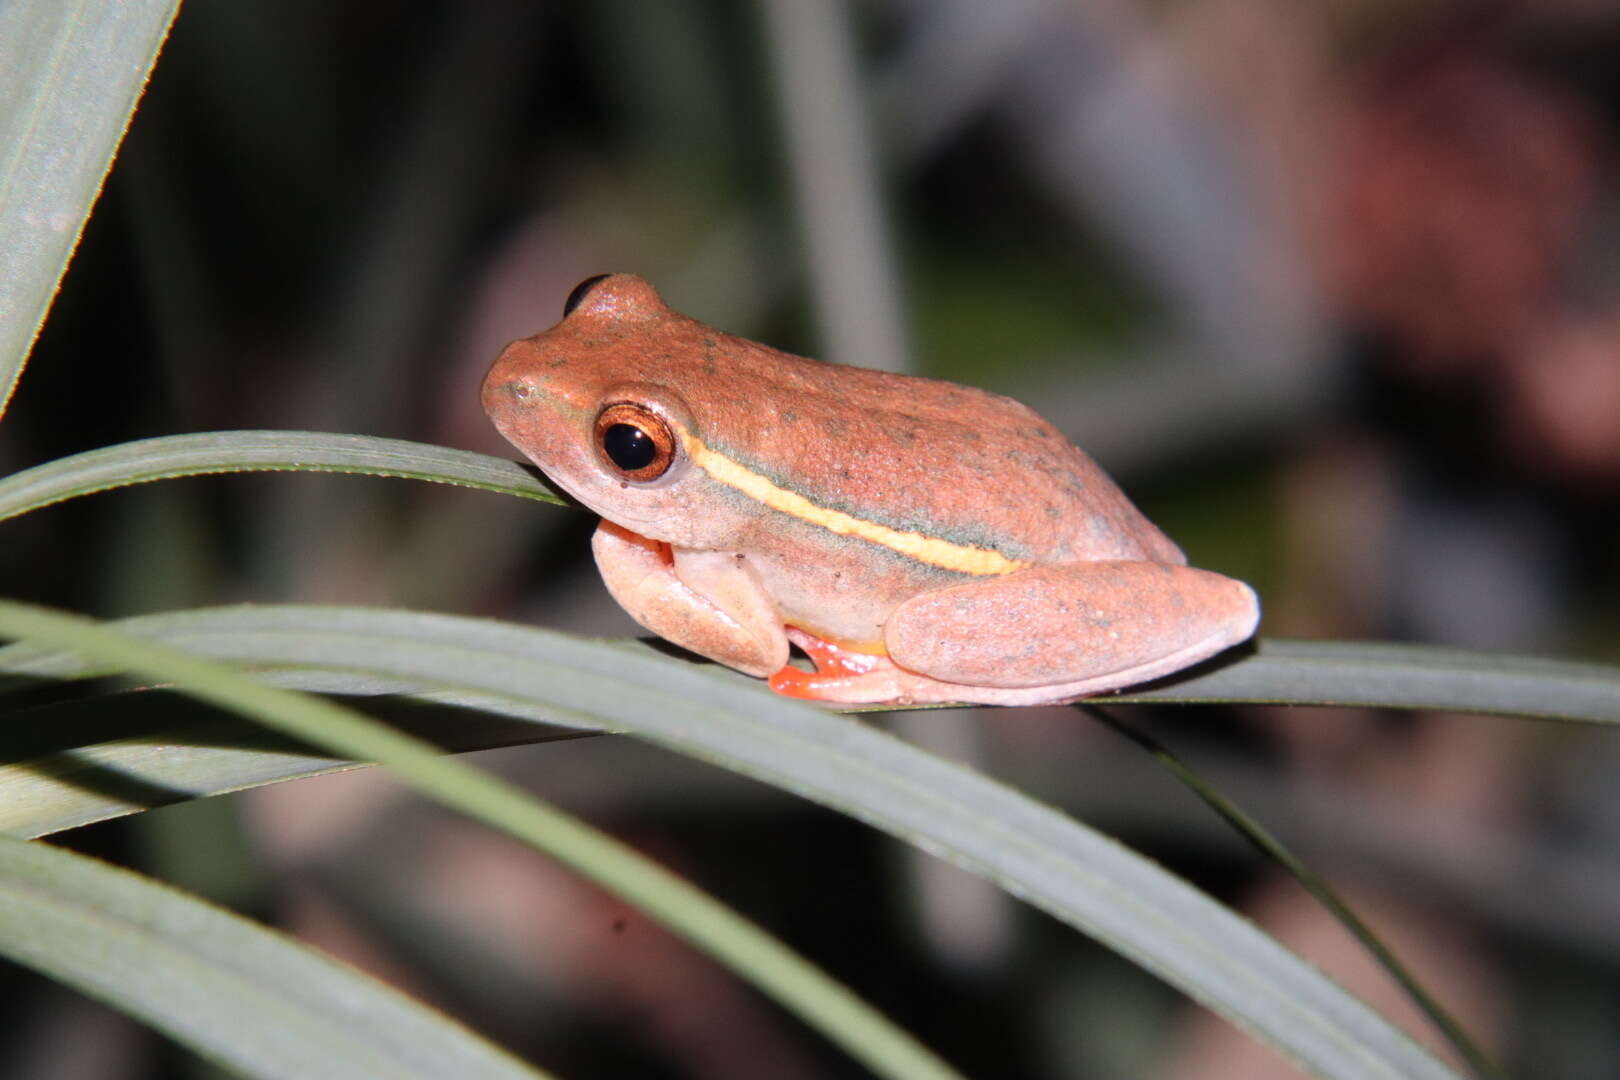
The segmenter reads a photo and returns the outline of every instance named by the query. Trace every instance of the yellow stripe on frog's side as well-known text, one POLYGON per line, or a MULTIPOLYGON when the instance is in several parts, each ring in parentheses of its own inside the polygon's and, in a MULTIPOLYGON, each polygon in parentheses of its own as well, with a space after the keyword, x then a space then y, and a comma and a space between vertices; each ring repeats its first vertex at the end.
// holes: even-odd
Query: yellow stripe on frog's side
POLYGON ((1030 565, 1024 561, 1009 558, 993 550, 959 544, 916 532, 902 531, 823 506, 782 487, 706 445, 696 436, 685 432, 685 444, 692 461, 714 479, 767 506, 838 534, 867 540, 929 565, 966 574, 985 576, 1007 574, 1030 565))

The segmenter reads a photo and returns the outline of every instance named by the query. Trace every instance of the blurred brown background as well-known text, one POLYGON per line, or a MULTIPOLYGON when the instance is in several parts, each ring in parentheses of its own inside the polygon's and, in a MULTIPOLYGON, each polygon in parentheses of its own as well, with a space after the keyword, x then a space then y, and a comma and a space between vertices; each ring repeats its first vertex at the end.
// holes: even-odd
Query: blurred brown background
MULTIPOLYGON (((185 7, 0 436, 0 470, 145 435, 249 427, 355 431, 512 455, 477 409, 477 380, 502 343, 552 324, 571 285, 603 269, 642 273, 681 311, 788 350, 971 381, 1030 401, 1100 460, 1193 558, 1261 589, 1267 635, 1398 639, 1612 660, 1620 654, 1620 330, 1620 4, 1598 0, 1520 3, 1053 0, 334 3, 197 0, 185 7)), ((1445 1001, 1524 1076, 1620 1076, 1620 741, 1603 731, 1479 717, 1203 709, 1134 714, 1346 891, 1445 1001)), ((174 808, 82 831, 71 840, 281 924, 409 989, 565 1077, 843 1077, 861 1073, 706 960, 532 854, 401 796, 385 777, 361 772, 174 808)), ((813 805, 627 739, 593 739, 482 755, 482 761, 624 837, 760 920, 977 1077, 1287 1077, 1286 1064, 1121 960, 976 881, 813 805)), ((487 614, 593 634, 634 634, 589 567, 587 516, 475 493, 367 479, 296 475, 193 480, 98 496, 8 524, 4 593, 108 616, 241 600, 369 603, 487 614)), ((919 715, 900 729, 1114 833, 1251 914, 1395 1016, 1407 1010, 1328 918, 1131 748, 1068 709, 919 715)), ((210 1070, 120 1017, 11 967, 0 971, 0 1076, 199 1077, 210 1070)))

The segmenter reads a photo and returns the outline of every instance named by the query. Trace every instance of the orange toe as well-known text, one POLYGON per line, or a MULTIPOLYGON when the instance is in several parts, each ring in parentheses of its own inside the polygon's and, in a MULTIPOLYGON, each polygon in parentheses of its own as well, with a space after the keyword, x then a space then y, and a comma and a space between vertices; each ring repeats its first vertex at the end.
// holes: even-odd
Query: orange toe
POLYGON ((811 659, 817 668, 813 673, 788 664, 769 677, 768 686, 774 691, 785 696, 809 700, 823 700, 836 699, 835 688, 867 675, 877 668, 884 658, 872 653, 856 651, 799 631, 792 635, 794 641, 811 659))

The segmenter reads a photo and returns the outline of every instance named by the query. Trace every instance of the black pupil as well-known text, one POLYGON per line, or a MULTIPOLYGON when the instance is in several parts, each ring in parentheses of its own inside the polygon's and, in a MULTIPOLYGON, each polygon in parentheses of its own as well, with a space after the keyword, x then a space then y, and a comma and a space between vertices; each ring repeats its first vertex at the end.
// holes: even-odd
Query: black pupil
POLYGON ((606 274, 600 274, 585 279, 575 286, 565 301, 563 314, 565 318, 573 312, 589 293, 595 285, 610 275, 606 274))
POLYGON ((602 435, 603 449, 610 460, 621 469, 627 472, 637 471, 652 463, 656 455, 657 449, 653 439, 639 428, 629 424, 618 423, 608 427, 602 435))

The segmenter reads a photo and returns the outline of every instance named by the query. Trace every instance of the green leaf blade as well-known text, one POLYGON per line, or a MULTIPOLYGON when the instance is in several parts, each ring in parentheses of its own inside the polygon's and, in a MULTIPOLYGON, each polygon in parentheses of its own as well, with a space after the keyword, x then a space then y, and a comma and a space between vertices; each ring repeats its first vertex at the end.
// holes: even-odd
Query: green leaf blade
POLYGON ((0 411, 3 415, 34 340, 39 331, 178 6, 178 0, 129 0, 113 3, 14 0, 0 6, 0 190, 0 411))
POLYGON ((414 479, 463 486, 559 504, 563 502, 516 462, 480 454, 410 441, 333 433, 267 430, 263 431, 228 431, 160 437, 116 445, 63 458, 0 479, 0 520, 101 491, 160 480, 238 472, 290 471, 321 472, 414 479))
POLYGON ((41 844, 0 838, 0 953, 141 1018, 210 1059, 257 1078, 419 1077, 428 1080, 449 1076, 525 1080, 543 1076, 454 1023, 389 988, 275 932, 125 870, 41 844))
POLYGON ((1163 680, 1149 688, 1092 699, 1093 704, 1158 702, 1185 703, 1299 704, 1445 710, 1620 725, 1620 667, 1400 643, 1259 639, 1253 655, 1219 658, 1215 663, 1163 680))

